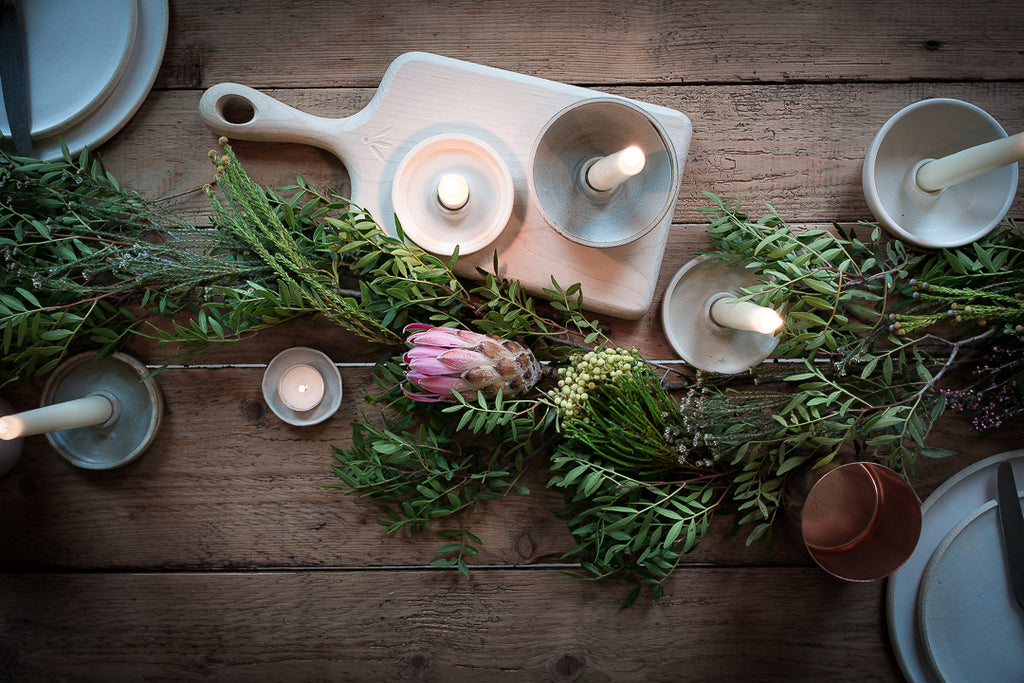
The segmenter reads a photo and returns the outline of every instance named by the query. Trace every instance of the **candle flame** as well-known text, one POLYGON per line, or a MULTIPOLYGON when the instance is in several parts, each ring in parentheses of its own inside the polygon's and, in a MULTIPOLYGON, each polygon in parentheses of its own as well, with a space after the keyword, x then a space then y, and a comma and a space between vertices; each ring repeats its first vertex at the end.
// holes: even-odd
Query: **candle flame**
POLYGON ((783 319, 775 310, 768 308, 763 308, 760 310, 756 311, 753 322, 756 331, 762 334, 772 334, 782 327, 784 323, 783 319))
POLYGON ((5 440, 12 440, 21 436, 22 431, 19 424, 10 418, 4 417, 0 419, 0 439, 5 440))
POLYGON ((304 384, 300 384, 297 388, 300 393, 304 393, 309 389, 308 385, 304 384))
POLYGON ((646 157, 642 149, 637 146, 631 146, 624 149, 620 160, 619 167, 623 173, 631 176, 639 173, 644 169, 646 162, 646 157))

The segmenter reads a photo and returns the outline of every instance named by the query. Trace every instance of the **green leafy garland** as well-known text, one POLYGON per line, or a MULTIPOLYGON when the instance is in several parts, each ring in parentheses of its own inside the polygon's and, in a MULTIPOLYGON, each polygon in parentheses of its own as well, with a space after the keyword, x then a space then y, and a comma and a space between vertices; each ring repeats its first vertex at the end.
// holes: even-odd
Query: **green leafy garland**
MULTIPOLYGON (((712 248, 706 256, 748 267, 762 283, 743 291, 744 297, 784 311, 787 326, 772 361, 735 377, 690 371, 682 388, 670 390, 667 374, 634 351, 612 348, 597 322, 584 316, 580 287, 553 284, 540 305, 515 282, 486 273, 470 288, 452 273, 456 256, 440 259, 384 231, 360 208, 304 183, 274 191, 252 183, 224 140, 225 153, 211 152, 222 200, 209 185, 215 230, 196 228, 122 187, 89 152, 55 162, 6 157, 0 167, 0 241, 4 262, 0 315, 3 384, 47 372, 79 346, 111 352, 139 333, 194 353, 315 312, 380 348, 375 376, 381 391, 365 398, 376 411, 353 422, 351 445, 333 448, 341 489, 379 501, 387 515, 383 530, 419 532, 464 510, 513 493, 528 493, 521 480, 528 467, 547 467, 550 486, 566 493, 565 518, 578 544, 564 556, 579 563, 581 577, 619 576, 637 584, 627 603, 647 584, 658 598, 661 584, 703 536, 718 513, 734 511, 738 524, 751 526, 748 544, 768 533, 784 503, 785 482, 798 471, 830 466, 844 451, 909 472, 919 455, 946 455, 923 442, 947 407, 974 412, 978 428, 989 428, 1024 411, 1023 353, 1024 234, 1010 221, 989 237, 962 249, 917 253, 871 226, 867 242, 850 229, 798 231, 771 210, 757 221, 709 193, 712 248), (532 398, 459 400, 446 404, 420 404, 403 395, 402 327, 412 322, 465 327, 526 342, 549 367, 549 377, 532 398)), ((441 526, 438 565, 467 571, 481 540, 465 529, 441 526)))

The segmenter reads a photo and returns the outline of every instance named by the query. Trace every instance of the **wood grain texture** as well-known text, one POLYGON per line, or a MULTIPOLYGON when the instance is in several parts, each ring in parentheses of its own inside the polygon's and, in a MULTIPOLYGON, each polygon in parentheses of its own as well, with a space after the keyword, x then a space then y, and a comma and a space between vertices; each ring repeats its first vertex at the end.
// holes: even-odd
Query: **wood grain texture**
POLYGON ((258 87, 376 86, 387 64, 404 51, 422 50, 574 84, 666 83, 670 84, 823 81, 1001 80, 1018 78, 1024 67, 1019 37, 1024 31, 1024 8, 1012 0, 987 3, 984 9, 954 0, 900 3, 876 0, 855 3, 686 0, 648 0, 624 3, 613 0, 594 0, 583 5, 571 2, 456 0, 444 2, 405 0, 369 4, 352 0, 319 4, 257 0, 244 3, 172 3, 172 22, 179 29, 172 34, 157 85, 162 88, 203 88, 228 79, 258 87))
POLYGON ((27 575, 1 575, 5 588, 5 618, 0 627, 0 660, 12 680, 82 677, 99 680, 369 680, 720 681, 743 680, 897 680, 898 672, 878 623, 882 605, 881 584, 844 585, 810 568, 747 568, 728 570, 694 567, 678 571, 669 582, 662 602, 618 610, 621 586, 573 582, 551 571, 479 571, 468 580, 442 571, 377 571, 27 575), (794 614, 794 590, 798 590, 802 607, 794 614))
MULTIPOLYGON (((700 191, 711 191, 731 200, 740 197, 751 211, 770 201, 789 220, 804 222, 871 220, 860 182, 863 159, 871 140, 888 118, 910 103, 932 97, 949 97, 969 101, 988 111, 1009 133, 1024 130, 1024 111, 1016 104, 1024 99, 1024 85, 1019 82, 991 83, 823 84, 756 86, 608 87, 601 91, 680 110, 690 118, 694 129, 674 218, 680 224, 702 224, 707 200, 700 191)), ((217 136, 205 129, 197 112, 202 91, 155 91, 120 134, 98 150, 108 165, 126 184, 153 199, 169 198, 165 205, 202 224, 211 209, 200 189, 215 173, 206 152, 216 146, 217 136)), ((241 161, 259 183, 278 187, 294 183, 296 174, 347 197, 351 188, 343 162, 327 152, 303 145, 238 141, 232 144, 241 161)), ((266 90, 272 97, 309 113, 332 118, 351 116, 366 106, 375 90, 328 89, 266 90)), ((1019 195, 1010 215, 1021 217, 1024 207, 1019 195)))
MULTIPOLYGON (((167 400, 166 422, 152 450, 122 469, 102 473, 75 469, 53 452, 43 437, 29 437, 22 460, 0 483, 0 680, 260 680, 893 681, 901 678, 886 626, 884 583, 844 584, 814 567, 795 534, 795 515, 780 527, 774 546, 748 545, 724 515, 668 582, 659 604, 643 597, 628 611, 618 608, 629 587, 618 581, 582 582, 564 578, 573 541, 556 509, 564 503, 539 464, 526 480, 532 494, 498 500, 450 521, 484 540, 468 580, 453 571, 428 569, 440 541, 431 529, 417 536, 380 534, 378 505, 334 489, 331 445, 345 445, 372 380, 359 340, 316 317, 305 319, 184 360, 157 376, 167 400), (340 364, 346 392, 341 411, 320 426, 295 429, 276 419, 260 396, 263 368, 280 351, 295 344, 320 348, 340 364)), ((251 0, 241 3, 171 0, 171 31, 157 83, 134 118, 98 151, 123 184, 204 226, 211 208, 199 189, 215 174, 206 154, 218 141, 198 117, 199 98, 212 84, 245 83, 312 115, 348 117, 367 107, 391 61, 407 51, 422 50, 669 107, 687 114, 695 128, 652 310, 638 322, 606 319, 613 341, 657 360, 677 361, 665 339, 656 307, 673 272, 709 245, 701 191, 712 191, 758 215, 766 201, 798 226, 821 227, 870 219, 859 181, 864 153, 878 129, 895 111, 926 97, 969 100, 992 114, 1011 134, 1023 130, 1024 4, 1010 0, 989 3, 795 0, 668 0, 563 2, 251 0)), ((334 155, 310 146, 232 141, 241 161, 260 184, 290 185, 297 174, 346 196, 351 190, 348 170, 334 155)), ((1021 425, 1009 425, 981 439, 963 418, 948 413, 929 442, 961 451, 955 458, 920 461, 911 481, 922 499, 960 469, 983 458, 1020 447, 1021 425)), ((36 406, 42 379, 19 384, 3 395, 20 410, 36 406)), ((128 350, 151 364, 169 351, 141 337, 128 350)), ((1024 218, 1020 191, 1010 215, 1024 218)))
MULTIPOLYGON (((411 538, 406 532, 384 537, 377 521, 385 517, 377 503, 335 490, 332 447, 351 444, 350 423, 362 413, 377 415, 362 399, 363 391, 374 391, 368 367, 342 367, 345 398, 340 412, 319 426, 293 427, 281 422, 265 405, 260 389, 263 367, 169 369, 157 376, 168 407, 156 444, 138 460, 118 470, 94 472, 77 469, 52 452, 44 437, 29 437, 22 461, 0 483, 0 567, 24 569, 205 569, 209 568, 425 566, 435 559, 441 540, 434 532, 446 526, 471 530, 483 540, 482 552, 473 564, 514 566, 566 562, 561 556, 574 545, 563 519, 553 514, 566 503, 559 491, 547 489, 544 462, 537 462, 525 482, 532 494, 500 499, 411 538)), ((795 534, 795 517, 783 521, 771 550, 761 543, 747 547, 743 528, 730 537, 731 517, 724 514, 686 562, 725 564, 810 564, 795 534)), ((963 451, 959 458, 921 462, 913 481, 922 498, 966 463, 1015 448, 1018 430, 1007 428, 978 444, 965 421, 950 413, 933 436, 932 444, 963 451)), ((27 387, 10 398, 16 408, 25 409, 39 392, 27 387)), ((794 506, 799 504, 800 491, 794 491, 794 506)))

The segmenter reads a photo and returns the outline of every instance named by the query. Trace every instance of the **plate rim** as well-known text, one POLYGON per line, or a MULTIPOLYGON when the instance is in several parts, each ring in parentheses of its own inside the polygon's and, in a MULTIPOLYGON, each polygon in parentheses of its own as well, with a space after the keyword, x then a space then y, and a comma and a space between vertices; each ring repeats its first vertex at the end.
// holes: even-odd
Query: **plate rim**
MULTIPOLYGON (((120 7, 100 8, 103 19, 109 19, 112 15, 109 10, 127 9, 127 19, 118 11, 119 20, 125 23, 126 32, 119 34, 122 39, 119 50, 105 61, 100 73, 106 72, 107 79, 101 83, 94 80, 89 81, 91 86, 77 101, 76 105, 70 108, 65 104, 58 113, 40 116, 41 112, 33 111, 31 137, 33 141, 53 137, 71 128, 101 106, 104 101, 112 94, 121 78, 129 68, 138 35, 139 13, 139 0, 128 0, 120 2, 120 7)), ((39 97, 46 94, 46 88, 32 92, 33 75, 46 77, 48 67, 37 67, 38 73, 33 74, 32 64, 30 60, 28 66, 30 97, 30 105, 35 105, 38 99, 54 99, 51 91, 50 97, 39 97)), ((6 126, 0 125, 0 134, 10 135, 10 124, 4 111, 0 111, 0 118, 6 126)), ((70 4, 71 7, 84 8, 88 14, 94 14, 97 8, 81 4, 70 4)), ((64 22, 81 20, 82 14, 63 17, 64 22)), ((42 29, 35 38, 48 39, 53 36, 42 29)), ((66 100, 66 89, 61 87, 61 99, 66 100)), ((66 60, 60 60, 57 71, 67 64, 66 60)), ((62 80, 61 86, 66 85, 68 81, 62 80)), ((35 3, 25 6, 37 7, 35 3)))
MULTIPOLYGON (((935 550, 949 531, 940 534, 933 544, 919 545, 912 558, 886 580, 886 623, 889 631, 890 643, 904 677, 911 682, 937 680, 925 666, 928 662, 922 658, 923 650, 918 627, 916 609, 918 593, 925 566, 935 550), (913 609, 910 615, 897 614, 895 608, 901 592, 912 592, 913 609), (923 561, 915 562, 919 552, 928 554, 923 561), (912 581, 912 587, 903 588, 905 581, 912 581), (911 572, 916 570, 920 563, 920 571, 911 576, 911 572), (899 621, 904 615, 909 623, 899 621)), ((921 541, 926 540, 925 527, 929 512, 950 492, 972 476, 989 468, 996 467, 1002 461, 1024 461, 1024 449, 1015 449, 994 454, 967 466, 952 475, 936 488, 922 504, 922 530, 921 541)), ((986 501, 982 500, 958 519, 957 524, 986 501)))
MULTIPOLYGON (((929 630, 925 610, 928 603, 926 596, 934 591, 929 590, 929 577, 937 572, 948 550, 955 544, 957 540, 963 538, 965 532, 985 517, 987 524, 992 522, 988 518, 994 516, 998 519, 998 500, 990 499, 976 508, 948 532, 927 562, 919 588, 918 597, 917 621, 920 634, 927 661, 931 666, 933 671, 941 677, 945 678, 944 672, 935 657, 935 648, 930 646, 927 636, 929 630)), ((1018 501, 1022 498, 1018 493, 1018 501)))
MULTIPOLYGON (((76 156, 86 147, 94 149, 108 140, 129 122, 148 97, 162 64, 169 31, 169 0, 147 0, 138 3, 138 17, 134 45, 125 71, 105 100, 86 117, 77 123, 53 135, 32 140, 31 156, 44 161, 55 161, 63 157, 61 141, 67 146, 71 155, 76 156)), ((4 149, 13 154, 13 148, 9 140, 4 140, 4 149)))

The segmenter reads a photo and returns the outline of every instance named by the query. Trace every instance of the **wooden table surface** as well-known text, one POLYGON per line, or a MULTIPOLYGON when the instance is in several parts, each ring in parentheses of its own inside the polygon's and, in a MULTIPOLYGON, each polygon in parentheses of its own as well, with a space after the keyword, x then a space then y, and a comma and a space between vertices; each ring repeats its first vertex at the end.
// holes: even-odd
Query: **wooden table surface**
MULTIPOLYGON (((349 444, 350 426, 371 379, 355 337, 312 318, 191 359, 157 376, 166 398, 165 422, 151 451, 126 467, 110 471, 77 470, 54 453, 42 436, 28 437, 22 458, 0 484, 0 680, 711 680, 901 680, 886 624, 884 583, 846 584, 826 574, 784 533, 772 547, 748 546, 722 519, 666 583, 662 600, 618 608, 629 587, 617 581, 585 582, 566 579, 561 555, 574 545, 563 520, 552 513, 564 503, 538 469, 528 483, 532 495, 504 498, 457 520, 484 540, 468 577, 435 568, 436 536, 381 535, 377 505, 333 489, 331 444, 349 444), (315 427, 291 427, 275 417, 262 398, 260 383, 267 361, 294 344, 320 348, 339 364, 346 396, 337 415, 315 427)), ((1011 134, 1024 129, 1024 4, 1011 0, 976 5, 959 0, 767 1, 383 1, 171 0, 168 44, 155 86, 133 119, 98 151, 121 182, 203 224, 209 207, 199 188, 212 177, 207 153, 217 142, 198 117, 202 91, 225 80, 250 85, 305 111, 328 117, 349 116, 366 106, 391 60, 408 51, 426 51, 671 107, 690 116, 694 132, 652 313, 634 322, 609 320, 614 341, 656 359, 672 359, 656 310, 669 277, 696 252, 708 247, 701 189, 742 201, 754 213, 767 201, 793 223, 871 220, 860 183, 863 154, 880 126, 903 106, 928 97, 962 98, 990 112, 1011 134)), ((263 185, 286 185, 298 174, 346 193, 350 186, 343 163, 325 151, 296 144, 237 142, 233 146, 248 171, 263 185)), ((1015 424, 979 440, 966 421, 947 415, 930 441, 962 451, 951 459, 921 462, 912 482, 922 498, 964 465, 1020 446, 1024 428, 1015 424)), ((44 379, 20 383, 4 395, 17 409, 35 408, 44 379)), ((149 362, 159 351, 138 341, 128 351, 149 362)), ((1020 192, 1010 215, 1024 218, 1020 192)))

